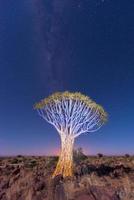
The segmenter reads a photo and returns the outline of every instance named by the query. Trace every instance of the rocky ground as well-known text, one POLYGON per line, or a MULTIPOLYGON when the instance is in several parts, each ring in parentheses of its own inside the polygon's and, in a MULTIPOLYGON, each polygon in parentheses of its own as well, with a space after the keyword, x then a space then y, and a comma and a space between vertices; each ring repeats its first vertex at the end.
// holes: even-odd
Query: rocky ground
POLYGON ((74 177, 70 178, 70 177, 63 179, 63 177, 59 175, 55 179, 51 179, 51 175, 56 165, 57 159, 56 157, 33 157, 35 156, 27 157, 21 156, 0 158, 0 200, 134 200, 134 156, 128 156, 112 157, 99 156, 89 157, 75 163, 74 170, 74 177))

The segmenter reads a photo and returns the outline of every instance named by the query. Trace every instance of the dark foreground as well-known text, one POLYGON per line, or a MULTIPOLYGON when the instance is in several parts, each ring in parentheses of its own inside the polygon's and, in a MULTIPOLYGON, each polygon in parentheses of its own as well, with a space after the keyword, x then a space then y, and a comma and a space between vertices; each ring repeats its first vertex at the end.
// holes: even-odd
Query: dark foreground
POLYGON ((114 157, 88 157, 82 161, 78 161, 74 168, 74 178, 67 178, 63 180, 62 176, 59 176, 54 179, 51 179, 51 175, 54 170, 57 161, 57 157, 30 157, 18 156, 16 157, 0 158, 0 200, 134 200, 134 157, 130 156, 114 157))

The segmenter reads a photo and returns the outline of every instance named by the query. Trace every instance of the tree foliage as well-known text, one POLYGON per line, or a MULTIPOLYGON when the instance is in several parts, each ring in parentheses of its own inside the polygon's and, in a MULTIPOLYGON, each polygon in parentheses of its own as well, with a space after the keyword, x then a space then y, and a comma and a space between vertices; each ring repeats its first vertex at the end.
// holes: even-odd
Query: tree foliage
POLYGON ((72 93, 67 91, 65 92, 57 92, 42 100, 39 103, 35 104, 34 108, 37 109, 40 116, 55 127, 60 134, 65 134, 74 136, 74 138, 79 136, 81 134, 87 132, 93 132, 99 129, 107 120, 107 114, 101 106, 97 104, 87 96, 84 95, 78 92, 72 93))

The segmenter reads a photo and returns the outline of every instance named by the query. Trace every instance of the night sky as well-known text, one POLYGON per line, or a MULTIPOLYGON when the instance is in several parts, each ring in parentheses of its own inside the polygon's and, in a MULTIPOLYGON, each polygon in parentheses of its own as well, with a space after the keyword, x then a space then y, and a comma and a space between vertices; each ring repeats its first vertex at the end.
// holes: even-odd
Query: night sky
POLYGON ((102 105, 109 115, 109 119, 106 125, 101 128, 98 132, 81 135, 75 142, 75 147, 82 147, 85 153, 90 154, 104 153, 105 154, 123 154, 127 153, 134 154, 134 1, 132 0, 67 0, 25 0, 21 1, 15 0, 1 0, 0 3, 0 98, 0 155, 30 154, 35 155, 58 154, 60 146, 60 139, 55 129, 49 124, 39 117, 37 113, 33 108, 34 104, 55 91, 79 91, 89 96, 98 103, 102 105))

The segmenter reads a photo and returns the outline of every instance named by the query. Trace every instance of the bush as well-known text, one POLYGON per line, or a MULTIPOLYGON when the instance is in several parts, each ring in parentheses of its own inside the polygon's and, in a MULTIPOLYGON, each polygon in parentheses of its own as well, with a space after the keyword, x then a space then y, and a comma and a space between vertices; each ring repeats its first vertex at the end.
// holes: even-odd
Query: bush
POLYGON ((81 148, 77 148, 79 149, 75 149, 73 152, 73 156, 74 160, 78 165, 81 161, 83 161, 88 158, 87 157, 83 152, 83 149, 81 148))
POLYGON ((125 154, 125 157, 128 158, 131 156, 129 154, 125 154))
POLYGON ((52 156, 54 157, 49 157, 46 162, 46 166, 49 170, 50 167, 50 169, 54 167, 55 167, 56 164, 58 160, 58 157, 56 156, 52 156))
POLYGON ((22 158, 24 156, 20 155, 17 155, 18 158, 22 158))
POLYGON ((33 168, 33 167, 37 166, 37 161, 35 160, 31 160, 29 164, 29 167, 33 168))
POLYGON ((19 163, 19 160, 16 158, 15 158, 11 160, 11 164, 15 164, 19 163))
POLYGON ((103 154, 101 153, 99 153, 97 154, 99 158, 102 158, 103 156, 103 154))

